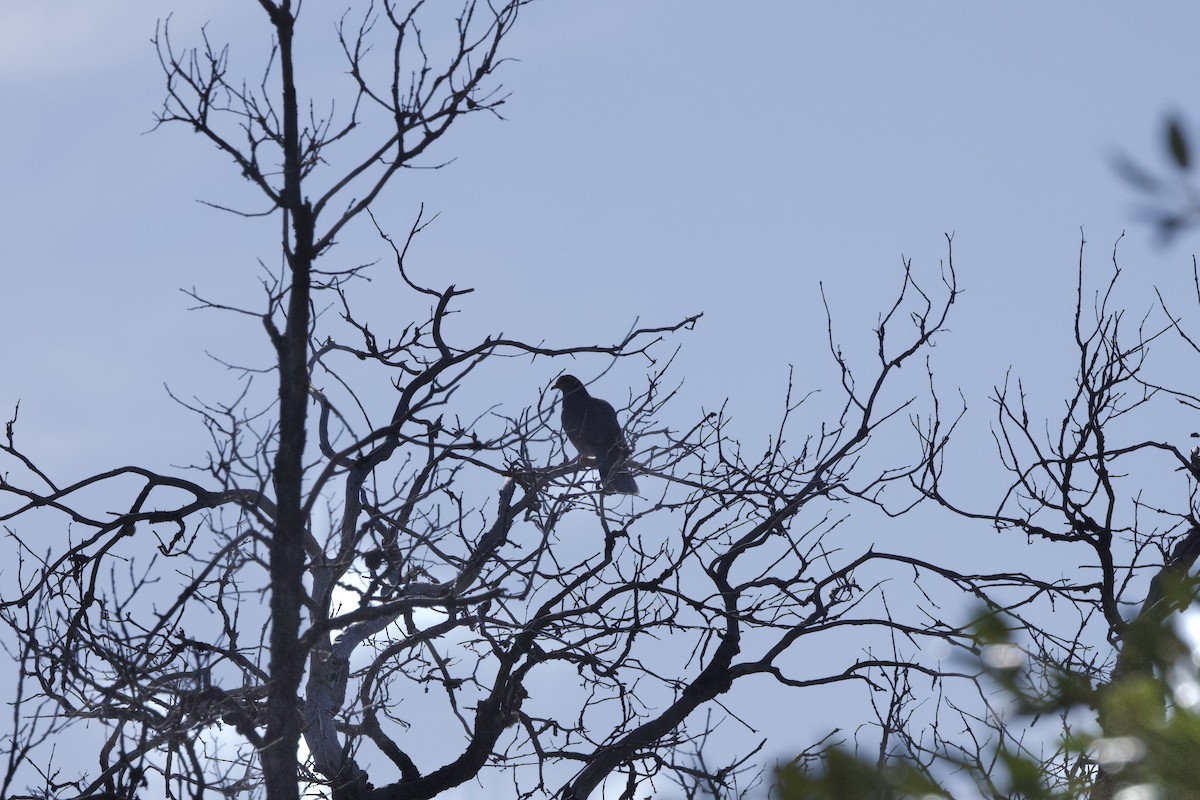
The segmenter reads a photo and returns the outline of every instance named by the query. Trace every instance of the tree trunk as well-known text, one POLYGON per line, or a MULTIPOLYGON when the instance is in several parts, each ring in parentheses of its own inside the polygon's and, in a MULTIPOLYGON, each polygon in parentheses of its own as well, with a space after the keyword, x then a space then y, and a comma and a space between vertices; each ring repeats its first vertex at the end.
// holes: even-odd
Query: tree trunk
POLYGON ((288 247, 286 227, 284 246, 291 274, 285 327, 282 335, 274 335, 279 367, 279 443, 273 475, 278 509, 269 549, 271 627, 267 721, 267 739, 262 758, 268 800, 298 800, 297 754, 302 727, 297 698, 306 660, 299 639, 301 609, 304 601, 304 538, 306 527, 302 506, 303 473, 308 395, 307 354, 315 218, 302 192, 300 134, 293 57, 293 20, 287 0, 270 14, 278 35, 283 98, 284 182, 282 202, 284 212, 290 218, 292 246, 288 247))

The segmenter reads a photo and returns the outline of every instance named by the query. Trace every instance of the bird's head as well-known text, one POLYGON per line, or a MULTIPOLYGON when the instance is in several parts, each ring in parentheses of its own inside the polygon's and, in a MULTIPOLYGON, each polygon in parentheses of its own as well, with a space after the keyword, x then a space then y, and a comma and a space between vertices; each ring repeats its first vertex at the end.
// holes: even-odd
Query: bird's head
POLYGON ((575 376, 568 374, 564 374, 557 379, 552 388, 561 391, 565 394, 578 391, 583 390, 583 384, 575 376))

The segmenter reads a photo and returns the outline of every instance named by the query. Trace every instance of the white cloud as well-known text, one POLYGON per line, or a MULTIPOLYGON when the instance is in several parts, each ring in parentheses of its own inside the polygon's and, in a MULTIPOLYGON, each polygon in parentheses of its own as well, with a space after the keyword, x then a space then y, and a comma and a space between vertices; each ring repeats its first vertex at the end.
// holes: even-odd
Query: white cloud
POLYGON ((1200 666, 1200 611, 1194 606, 1182 614, 1177 625, 1177 630, 1184 642, 1191 650, 1193 654, 1193 660, 1200 666))

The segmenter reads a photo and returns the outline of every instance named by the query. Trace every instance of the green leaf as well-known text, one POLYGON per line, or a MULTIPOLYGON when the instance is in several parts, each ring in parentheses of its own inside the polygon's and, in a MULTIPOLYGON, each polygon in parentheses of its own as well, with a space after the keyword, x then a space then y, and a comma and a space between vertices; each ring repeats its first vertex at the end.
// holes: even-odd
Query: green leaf
POLYGON ((799 765, 794 763, 779 768, 776 772, 774 797, 780 800, 865 800, 887 798, 891 800, 944 796, 941 788, 912 765, 901 760, 882 770, 838 745, 822 753, 816 764, 799 765))
POLYGON ((1128 183, 1136 189, 1146 194, 1157 194, 1163 190, 1162 182, 1145 170, 1124 153, 1119 153, 1112 157, 1111 163, 1115 171, 1128 183))
POLYGON ((1190 168, 1190 160, 1189 147, 1180 122, 1177 118, 1170 118, 1167 122, 1167 139, 1170 152, 1176 163, 1181 169, 1186 170, 1190 168))
POLYGON ((1006 767, 1009 774, 1011 793, 1032 800, 1048 799, 1052 796, 1043 783, 1043 773, 1042 766, 1031 759, 1018 756, 1003 749, 999 754, 1006 767))
POLYGON ((1160 680, 1149 676, 1136 675, 1124 678, 1104 688, 1099 697, 1100 720, 1106 735, 1137 735, 1147 731, 1158 730, 1165 722, 1166 687, 1160 680))

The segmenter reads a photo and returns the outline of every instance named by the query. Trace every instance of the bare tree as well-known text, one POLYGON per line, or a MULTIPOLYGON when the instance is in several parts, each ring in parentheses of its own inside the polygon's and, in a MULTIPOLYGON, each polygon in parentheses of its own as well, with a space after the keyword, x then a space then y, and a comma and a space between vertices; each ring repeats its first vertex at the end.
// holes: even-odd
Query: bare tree
POLYGON ((217 146, 267 201, 265 214, 280 224, 281 265, 257 310, 197 299, 201 306, 261 319, 274 353, 273 364, 247 373, 232 402, 190 402, 212 436, 207 462, 175 475, 131 465, 66 480, 17 442, 15 413, 0 448, 11 464, 0 488, 20 586, 0 607, 18 642, 23 675, 7 775, 36 766, 43 796, 133 797, 149 785, 171 797, 236 796, 295 798, 309 785, 340 799, 429 798, 492 772, 510 775, 517 797, 587 798, 606 780, 628 797, 647 782, 672 778, 715 794, 732 791, 760 742, 719 760, 704 746, 719 726, 711 714, 739 681, 773 679, 783 691, 816 691, 841 682, 882 690, 914 673, 938 679, 958 674, 920 652, 923 641, 971 651, 973 635, 919 599, 925 591, 982 597, 1030 580, 1024 575, 956 572, 909 551, 890 551, 847 522, 850 509, 861 508, 881 520, 906 512, 931 474, 915 446, 909 456, 875 444, 886 429, 907 433, 928 381, 903 381, 941 332, 957 291, 952 259, 927 291, 906 262, 894 303, 879 316, 869 360, 852 363, 828 325, 837 401, 820 405, 814 387, 789 390, 776 434, 758 456, 743 451, 723 410, 704 413, 682 427, 663 422, 673 396, 665 340, 697 321, 636 328, 611 343, 550 347, 493 334, 473 341, 455 325, 456 302, 470 289, 436 288, 414 277, 408 258, 427 220, 421 216, 399 240, 375 227, 401 283, 430 313, 388 327, 356 316, 354 297, 366 267, 328 268, 334 240, 369 221, 371 205, 400 170, 417 163, 461 115, 497 112, 505 97, 495 78, 503 44, 525 3, 465 4, 449 36, 425 36, 425 6, 371 5, 336 28, 354 89, 348 111, 321 116, 299 85, 294 39, 299 4, 259 0, 274 32, 268 69, 256 85, 231 76, 227 51, 210 44, 178 50, 164 24, 155 39, 168 86, 160 124, 183 123, 217 146), (592 358, 598 372, 616 359, 641 359, 647 374, 621 405, 646 499, 620 502, 602 493, 584 465, 567 457, 550 395, 516 411, 477 403, 496 363, 561 357, 592 358), (43 745, 52 734, 85 720, 104 728, 90 772, 65 771, 43 745), (882 588, 897 577, 918 595, 894 608, 882 588), (888 652, 855 646, 836 656, 847 635, 865 632, 888 652), (61 531, 44 551, 31 529, 61 531), (318 296, 331 300, 337 317, 314 314, 318 296), (254 376, 275 380, 270 398, 260 398, 254 376))
MULTIPOLYGON (((1081 242, 1074 319, 1075 373, 1071 393, 1062 399, 1063 412, 1049 421, 1037 411, 1039 395, 1011 376, 995 389, 993 434, 999 461, 1011 478, 996 490, 997 505, 980 509, 955 498, 963 490, 948 488, 960 466, 950 454, 950 431, 958 423, 929 426, 927 469, 918 484, 924 492, 960 518, 983 522, 999 531, 1024 533, 1028 548, 1062 550, 1062 557, 1040 559, 1053 572, 1066 560, 1078 565, 1068 574, 1041 574, 1045 569, 1030 569, 1031 579, 992 607, 1024 652, 1024 661, 1004 665, 1022 678, 1011 687, 1030 712, 1058 719, 1071 736, 1037 736, 1013 718, 973 719, 955 709, 959 721, 991 735, 935 737, 923 748, 908 740, 902 750, 923 753, 924 762, 968 765, 986 792, 998 793, 998 754, 1005 749, 1042 762, 1042 785, 1057 796, 1111 797, 1120 784, 1095 755, 1079 751, 1091 738, 1132 736, 1128 710, 1113 711, 1113 687, 1146 678, 1145 686, 1169 687, 1170 671, 1178 652, 1163 646, 1174 638, 1169 629, 1176 614, 1196 601, 1196 583, 1191 576, 1200 553, 1197 498, 1200 481, 1200 448, 1189 447, 1189 419, 1200 403, 1182 367, 1200 351, 1177 308, 1159 293, 1157 312, 1130 321, 1119 292, 1121 271, 1114 245, 1111 274, 1093 291, 1081 242), (1064 712, 1091 705, 1096 724, 1078 729, 1079 717, 1068 718, 1064 712)), ((1165 721, 1175 703, 1160 695, 1158 712, 1165 721)), ((1197 276, 1195 302, 1200 306, 1200 280, 1197 276)))

